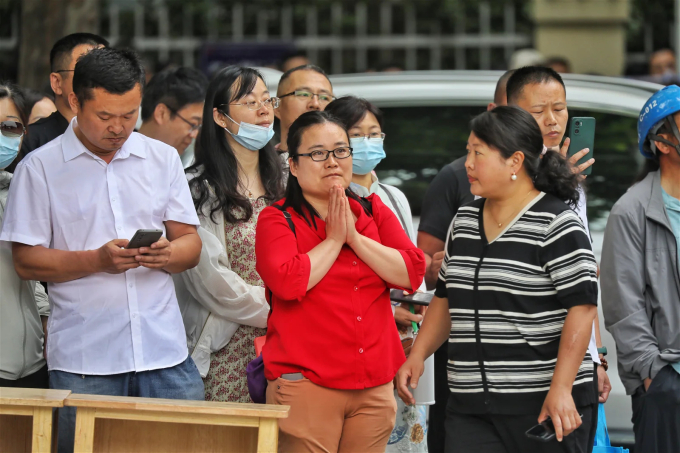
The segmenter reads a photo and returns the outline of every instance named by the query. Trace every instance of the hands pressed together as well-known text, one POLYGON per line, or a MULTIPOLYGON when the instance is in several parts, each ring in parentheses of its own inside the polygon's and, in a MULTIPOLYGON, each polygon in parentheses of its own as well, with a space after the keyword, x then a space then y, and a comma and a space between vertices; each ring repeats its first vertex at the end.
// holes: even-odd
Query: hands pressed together
POLYGON ((130 269, 134 269, 140 266, 153 269, 162 269, 166 267, 170 261, 172 255, 173 247, 172 243, 163 237, 149 247, 143 247, 136 249, 125 249, 129 242, 127 239, 115 239, 105 244, 97 250, 98 266, 100 271, 112 274, 117 274, 122 273, 130 269))
POLYGON ((355 224, 356 219, 350 207, 349 201, 343 188, 338 185, 334 185, 330 190, 330 197, 327 215, 325 219, 326 225, 326 238, 336 241, 340 244, 346 244, 352 248, 360 238, 360 236, 356 229, 355 224))

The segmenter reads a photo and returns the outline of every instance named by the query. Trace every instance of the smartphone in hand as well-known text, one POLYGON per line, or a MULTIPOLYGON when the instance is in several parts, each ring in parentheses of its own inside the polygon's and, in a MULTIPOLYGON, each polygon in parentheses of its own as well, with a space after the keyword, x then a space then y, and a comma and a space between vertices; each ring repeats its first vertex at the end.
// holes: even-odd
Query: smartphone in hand
MULTIPOLYGON (((595 127, 596 121, 594 117, 575 117, 570 120, 569 134, 570 142, 567 157, 569 158, 584 149, 588 148, 589 152, 584 157, 580 159, 577 165, 580 165, 593 158, 594 152, 595 127)), ((581 174, 589 176, 592 172, 592 166, 584 170, 581 174)))
POLYGON ((416 293, 408 295, 404 295, 402 290, 396 289, 390 290, 390 298, 392 301, 411 304, 418 305, 429 306, 430 303, 433 297, 433 294, 429 293, 416 292, 416 293))
POLYGON ((134 249, 142 247, 149 247, 156 242, 161 238, 163 234, 163 230, 159 229, 138 229, 130 241, 126 248, 129 249, 134 249))
MULTIPOLYGON (((554 426, 552 421, 549 416, 547 419, 540 423, 527 430, 525 434, 528 438, 539 441, 544 442, 548 442, 554 439, 556 435, 554 426)), ((580 417, 583 418, 583 414, 579 414, 580 417)))

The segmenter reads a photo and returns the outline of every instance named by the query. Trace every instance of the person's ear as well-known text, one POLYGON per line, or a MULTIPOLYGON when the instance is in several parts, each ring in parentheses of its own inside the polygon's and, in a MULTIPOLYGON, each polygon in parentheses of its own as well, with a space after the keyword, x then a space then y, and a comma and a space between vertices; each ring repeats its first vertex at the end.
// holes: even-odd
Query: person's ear
POLYGON ((514 173, 519 173, 520 169, 522 168, 525 157, 524 153, 521 151, 516 151, 509 159, 509 165, 514 169, 512 170, 516 172, 514 173))
POLYGON ((490 111, 496 108, 497 106, 498 105, 492 102, 487 105, 487 111, 490 111))
MULTIPOLYGON (((674 148, 667 144, 663 142, 658 141, 654 141, 655 145, 656 145, 657 151, 663 154, 670 154, 671 152, 674 148)), ((670 134, 661 134, 659 135, 669 141, 673 142, 675 141, 670 134)))
POLYGON ((296 163, 293 158, 289 157, 288 160, 289 167, 290 169, 291 175, 297 177, 298 168, 296 163))
POLYGON ((158 125, 162 125, 169 121, 171 116, 171 112, 165 104, 160 103, 156 105, 153 114, 153 119, 158 125))
POLYGON ((274 110, 274 116, 280 120, 281 120, 280 107, 279 105, 279 108, 275 109, 274 110))
POLYGON ((75 115, 78 115, 80 109, 80 105, 77 97, 75 93, 71 92, 68 97, 69 106, 75 115))
POLYGON ((62 79, 60 74, 58 73, 50 73, 50 84, 52 91, 56 94, 54 95, 59 96, 63 95, 63 91, 61 85, 62 79))
POLYGON ((226 127, 226 122, 224 116, 217 108, 213 108, 213 119, 216 124, 221 127, 226 127))

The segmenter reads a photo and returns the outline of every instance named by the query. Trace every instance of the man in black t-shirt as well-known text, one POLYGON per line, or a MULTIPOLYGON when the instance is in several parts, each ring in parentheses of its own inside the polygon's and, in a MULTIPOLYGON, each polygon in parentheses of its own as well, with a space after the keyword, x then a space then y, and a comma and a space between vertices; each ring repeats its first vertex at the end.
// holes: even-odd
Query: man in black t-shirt
POLYGON ((75 33, 62 38, 55 43, 50 53, 50 84, 55 96, 55 105, 57 109, 53 114, 28 126, 19 155, 12 165, 16 165, 25 155, 51 141, 64 133, 74 115, 69 105, 68 97, 72 90, 73 71, 79 57, 95 48, 108 46, 108 41, 98 35, 87 33, 75 33))
MULTIPOLYGON (((417 239, 418 248, 424 251, 427 264, 425 279, 428 289, 434 289, 444 255, 445 242, 448 229, 459 208, 465 204, 474 200, 474 196, 470 192, 470 186, 465 166, 466 156, 462 156, 441 169, 428 188, 422 207, 417 239)), ((435 405, 430 407, 428 438, 428 449, 430 453, 444 452, 446 407, 449 393, 447 376, 448 354, 448 342, 446 342, 435 352, 435 405)), ((487 110, 491 110, 497 106, 507 105, 506 87, 507 81, 514 71, 511 70, 502 75, 497 84, 494 96, 494 102, 488 104, 487 110)))

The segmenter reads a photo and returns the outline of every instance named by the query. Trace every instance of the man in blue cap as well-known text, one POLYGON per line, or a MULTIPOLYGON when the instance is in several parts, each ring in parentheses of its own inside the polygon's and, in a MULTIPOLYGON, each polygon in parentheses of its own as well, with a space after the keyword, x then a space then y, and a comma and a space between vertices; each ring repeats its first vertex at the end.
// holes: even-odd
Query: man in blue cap
POLYGON ((618 371, 627 393, 632 395, 633 419, 637 452, 680 452, 680 272, 680 129, 680 87, 672 85, 661 90, 651 97, 641 111, 638 126, 639 150, 646 159, 646 176, 631 188, 613 207, 606 227, 601 264, 602 301, 606 327, 614 337, 617 347, 618 371))

